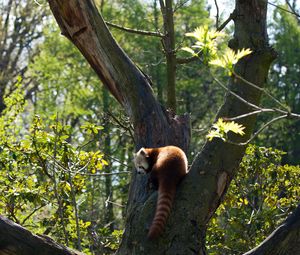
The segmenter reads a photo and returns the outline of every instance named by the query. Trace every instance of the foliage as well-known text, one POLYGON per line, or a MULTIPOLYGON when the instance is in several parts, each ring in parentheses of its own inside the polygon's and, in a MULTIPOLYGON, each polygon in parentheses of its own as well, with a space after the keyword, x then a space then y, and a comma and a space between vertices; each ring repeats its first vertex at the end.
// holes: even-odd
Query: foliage
POLYGON ((233 73, 233 68, 236 63, 241 59, 246 56, 252 53, 253 52, 249 49, 243 49, 239 50, 235 53, 232 49, 228 48, 227 48, 223 55, 221 57, 214 59, 209 62, 210 65, 215 65, 223 68, 227 70, 228 71, 228 75, 231 76, 233 73))
POLYGON ((217 39, 220 38, 225 37, 225 33, 208 28, 208 26, 203 27, 199 27, 194 30, 194 32, 186 33, 186 36, 192 37, 196 39, 196 43, 190 47, 184 47, 181 49, 190 53, 194 56, 201 57, 204 64, 216 65, 223 68, 227 70, 229 75, 232 75, 234 66, 239 60, 253 52, 249 49, 242 49, 235 52, 229 48, 226 48, 225 51, 220 50, 219 43, 217 39), (198 49, 195 51, 191 48, 198 49))
MULTIPOLYGON (((0 176, 0 213, 29 228, 41 234, 49 234, 53 236, 59 241, 77 248, 88 248, 90 244, 89 235, 89 228, 92 224, 86 217, 84 212, 88 207, 89 190, 87 190, 88 180, 87 176, 99 173, 107 163, 101 151, 84 151, 82 146, 74 147, 68 141, 71 135, 69 126, 60 124, 56 115, 52 117, 53 125, 45 126, 41 118, 35 117, 27 134, 23 134, 14 128, 19 120, 18 116, 24 111, 24 95, 21 89, 16 89, 12 95, 5 99, 7 107, 0 119, 0 163, 1 167, 0 176)), ((87 123, 82 128, 89 133, 97 133, 103 128, 87 123)), ((17 88, 21 88, 20 79, 17 88)), ((115 247, 116 240, 111 245, 115 247)))
MULTIPOLYGON (((272 38, 274 43, 274 47, 279 55, 273 64, 270 75, 270 81, 267 85, 272 94, 284 104, 290 106, 291 112, 300 113, 300 98, 299 94, 300 78, 299 74, 300 64, 300 54, 299 47, 295 47, 295 45, 300 45, 300 31, 299 20, 293 15, 278 8, 274 11, 271 29, 273 31, 272 38)), ((283 158, 285 163, 294 164, 300 164, 300 122, 293 120, 285 120, 274 124, 259 136, 259 145, 274 147, 279 148, 284 151, 288 152, 283 158)), ((263 104, 270 107, 270 100, 267 98, 263 98, 263 104)), ((265 116, 263 116, 259 119, 259 123, 265 121, 265 116)), ((288 9, 288 6, 284 5, 282 9, 288 9)))
MULTIPOLYGON (((129 131, 131 127, 129 122, 115 102, 111 99, 105 107, 105 94, 98 79, 81 55, 66 39, 59 35, 59 30, 49 18, 45 27, 42 22, 36 27, 43 30, 43 40, 25 47, 38 46, 38 53, 31 64, 24 69, 31 82, 25 102, 21 80, 16 82, 7 76, 14 89, 8 91, 14 93, 5 99, 6 110, 0 116, 0 213, 38 233, 49 234, 56 240, 89 253, 96 251, 105 254, 113 253, 118 247, 121 236, 128 190, 129 174, 113 175, 118 172, 130 172, 133 146, 129 131), (113 204, 113 218, 105 218, 108 207, 113 204)), ((276 150, 249 146, 240 173, 232 184, 231 190, 209 229, 208 243, 211 254, 236 254, 246 250, 258 243, 286 216, 299 194, 299 168, 295 166, 279 166, 280 158, 287 156, 276 150)), ((246 50, 241 52, 225 51, 225 34, 209 29, 211 22, 203 0, 189 1, 176 1, 174 17, 177 49, 190 42, 191 47, 185 49, 209 66, 220 66, 227 75, 232 75, 234 63, 251 52, 246 50), (193 31, 200 23, 201 27, 183 37, 189 31, 193 31)), ((205 68, 199 68, 199 61, 177 66, 177 95, 180 101, 178 113, 186 112, 191 113, 193 131, 191 151, 197 151, 202 143, 209 124, 223 97, 223 91, 214 85, 211 73, 205 68)), ((293 45, 299 45, 299 26, 296 20, 283 12, 277 11, 273 26, 275 46, 280 56, 273 68, 271 85, 277 97, 285 100, 295 112, 299 111, 299 50, 293 45)), ((158 99, 163 103, 165 99, 166 68, 163 49, 159 38, 131 34, 112 28, 112 32, 120 45, 141 69, 150 76, 158 99)), ((129 28, 153 31, 160 31, 163 25, 156 1, 102 1, 102 14, 106 20, 129 28)), ((260 143, 285 148, 289 155, 294 154, 294 162, 299 161, 299 123, 286 122, 274 125, 264 135, 260 135, 260 143)), ((208 138, 219 137, 227 142, 230 131, 243 134, 243 128, 238 124, 220 119, 214 125, 208 138)), ((175 53, 178 58, 187 56, 185 52, 179 51, 175 53)), ((227 79, 225 74, 217 79, 227 79)))
MULTIPOLYGON (((35 46, 42 36, 41 29, 44 20, 46 16, 47 9, 33 3, 28 3, 22 0, 16 0, 12 1, 1 1, 0 4, 0 113, 4 110, 6 106, 3 101, 5 95, 9 95, 16 89, 15 82, 16 78, 20 76, 24 79, 28 64, 33 59, 31 58, 36 52, 36 47, 35 46)), ((22 84, 24 90, 28 91, 28 84, 31 82, 25 82, 22 84)))
POLYGON ((297 205, 300 193, 300 166, 280 165, 282 157, 285 153, 275 149, 249 145, 247 149, 238 173, 232 182, 224 201, 217 211, 210 223, 208 230, 207 241, 209 254, 222 254, 227 255, 241 254, 249 250, 257 245, 278 226, 297 205))
POLYGON ((44 41, 39 47, 39 54, 35 56, 34 61, 29 67, 28 74, 33 80, 31 86, 36 89, 31 99, 34 106, 34 113, 39 115, 46 123, 50 116, 59 113, 60 118, 65 120, 65 123, 69 125, 76 131, 76 124, 80 124, 79 120, 84 119, 90 122, 91 118, 101 105, 96 106, 101 94, 98 77, 93 72, 88 64, 78 50, 65 38, 60 35, 58 27, 52 22, 43 28, 44 41))
MULTIPOLYGON (((228 48, 223 52, 219 48, 217 39, 225 36, 226 35, 222 32, 211 30, 207 26, 197 28, 191 33, 187 33, 186 36, 192 37, 197 40, 195 44, 190 47, 183 47, 182 50, 186 51, 197 57, 201 57, 204 64, 215 65, 221 67, 227 71, 229 76, 233 75, 233 70, 234 66, 239 60, 253 52, 249 49, 243 49, 236 52, 228 48), (198 51, 194 51, 195 48, 198 51)), ((244 134, 243 130, 244 128, 243 126, 232 121, 224 122, 221 118, 214 125, 206 137, 210 141, 215 137, 221 138, 222 140, 227 141, 227 133, 231 131, 237 134, 242 135, 244 134)))
POLYGON ((195 38, 197 40, 195 44, 191 46, 193 48, 185 47, 181 49, 191 53, 192 55, 197 56, 201 55, 202 58, 204 63, 206 64, 210 61, 209 60, 215 57, 217 53, 217 39, 226 35, 222 32, 217 31, 209 29, 208 26, 200 27, 199 27, 194 30, 194 32, 188 33, 186 33, 186 36, 195 38), (192 48, 197 49, 196 53, 192 48))
MULTIPOLYGON (((43 125, 55 132, 63 128, 66 132, 61 134, 68 143, 72 142, 74 148, 78 152, 77 156, 82 163, 77 165, 78 158, 69 166, 76 169, 85 167, 89 174, 84 183, 84 193, 80 198, 80 217, 92 223, 88 228, 89 236, 100 234, 99 239, 90 238, 91 251, 95 249, 101 250, 104 254, 112 252, 118 244, 117 239, 112 237, 113 233, 122 228, 123 221, 122 216, 125 210, 128 188, 128 167, 126 162, 132 160, 128 155, 132 150, 132 144, 128 144, 128 131, 124 130, 128 124, 128 120, 115 102, 109 98, 109 94, 105 92, 97 77, 79 52, 67 39, 60 36, 58 27, 50 22, 44 29, 44 42, 39 46, 40 54, 35 57, 34 63, 30 65, 29 72, 34 81, 32 85, 38 87, 32 98, 32 103, 28 107, 34 107, 34 114, 38 114, 43 125), (105 153, 109 167, 105 167, 102 161, 96 159, 105 153), (113 145, 111 149, 107 144, 106 140, 110 140, 113 145), (119 171, 124 173, 116 176, 111 173, 119 171), (98 175, 99 170, 108 175, 98 175), (105 217, 110 210, 110 218, 105 217), (116 125, 108 127, 109 122, 116 125), (99 145, 103 151, 98 151, 99 145), (125 150, 116 150, 120 147, 125 150), (95 243, 100 243, 101 248, 95 243), (60 121, 56 121, 57 115, 60 121), (117 207, 120 203, 121 208, 117 207)), ((27 115, 25 121, 31 123, 34 118, 27 115)), ((61 168, 61 164, 55 166, 61 168)), ((59 236, 59 232, 54 235, 59 236)), ((62 167, 61 171, 66 170, 62 167)))
POLYGON ((217 122, 214 124, 213 125, 211 130, 208 134, 207 137, 210 142, 213 138, 219 138, 223 140, 224 141, 228 141, 228 137, 227 135, 229 131, 233 132, 233 133, 241 135, 241 136, 244 135, 244 131, 242 131, 246 128, 241 125, 234 122, 235 121, 226 122, 221 118, 219 118, 217 122))

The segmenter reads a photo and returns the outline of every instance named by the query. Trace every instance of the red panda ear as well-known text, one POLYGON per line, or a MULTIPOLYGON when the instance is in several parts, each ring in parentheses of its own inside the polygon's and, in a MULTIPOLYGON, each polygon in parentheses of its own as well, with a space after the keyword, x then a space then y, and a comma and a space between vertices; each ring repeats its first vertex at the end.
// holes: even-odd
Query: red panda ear
POLYGON ((145 157, 149 157, 149 156, 147 152, 143 146, 140 150, 140 154, 144 156, 145 157))

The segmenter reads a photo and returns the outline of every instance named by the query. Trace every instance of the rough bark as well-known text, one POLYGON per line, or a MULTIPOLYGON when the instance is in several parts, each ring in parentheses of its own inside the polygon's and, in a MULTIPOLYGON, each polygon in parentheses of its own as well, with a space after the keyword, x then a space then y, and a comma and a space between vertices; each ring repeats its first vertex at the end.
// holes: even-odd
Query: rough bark
MULTIPOLYGON (((133 173, 129 195, 125 233, 118 254, 156 254, 178 254, 182 255, 197 254, 205 254, 205 237, 206 225, 220 203, 233 176, 236 171, 244 153, 245 147, 226 143, 216 139, 211 142, 206 143, 201 151, 196 157, 187 176, 180 185, 170 217, 163 235, 157 241, 149 241, 146 237, 148 228, 153 217, 157 193, 150 193, 146 188, 147 179, 133 173)), ((52 11, 64 35, 68 37, 81 51, 109 90, 124 108, 130 117, 134 126, 135 143, 137 147, 144 146, 154 147, 167 144, 175 144, 187 151, 189 140, 189 128, 188 117, 172 116, 161 107, 154 97, 147 80, 115 42, 95 6, 92 0, 71 0, 67 1, 53 0, 48 0, 52 11)), ((268 40, 266 30, 266 18, 267 2, 259 0, 236 0, 235 36, 229 45, 234 49, 251 48, 253 53, 238 63, 234 71, 244 78, 262 87, 265 82, 270 64, 274 57, 274 53, 268 45, 268 40)), ((251 108, 228 93, 217 117, 228 117, 240 115, 249 112, 251 108)), ((232 78, 229 82, 229 88, 253 104, 259 104, 261 91, 251 88, 240 80, 232 78)), ((246 134, 243 138, 232 136, 231 140, 235 142, 243 142, 249 138, 254 128, 255 116, 243 118, 242 124, 246 127, 246 134)), ((294 237, 294 232, 288 232, 294 237)))
MULTIPOLYGON (((97 9, 93 1, 61 1, 49 0, 50 7, 61 29, 62 33, 76 45, 96 72, 104 84, 112 94, 124 108, 133 123, 134 129, 135 143, 137 148, 143 146, 152 147, 156 147, 169 144, 177 145, 187 151, 190 133, 189 120, 189 116, 176 116, 164 110, 155 98, 147 79, 143 74, 132 62, 125 53, 118 45, 113 38, 97 9)), ((140 208, 149 196, 149 191, 146 189, 147 177, 137 177, 133 171, 127 207, 127 211, 128 219, 132 218, 139 219, 140 208)), ((130 220, 128 220, 126 226, 127 231, 131 230, 130 220)))
POLYGON ((93 1, 61 1, 49 0, 50 7, 61 29, 63 35, 70 39, 79 49, 93 68, 104 84, 124 108, 131 119, 135 129, 135 142, 137 147, 144 146, 157 146, 171 143, 179 146, 187 150, 189 138, 188 117, 184 117, 170 116, 160 105, 154 97, 152 89, 147 79, 143 74, 132 62, 121 48, 116 43, 104 22, 93 1))
POLYGON ((0 255, 79 255, 83 253, 75 251, 54 242, 50 237, 44 236, 34 235, 29 231, 17 224, 1 216, 0 217, 0 255))
MULTIPOLYGON (((213 142, 207 142, 192 164, 189 174, 181 184, 175 200, 174 206, 164 235, 156 241, 148 241, 146 237, 147 229, 153 216, 153 209, 157 195, 152 196, 143 204, 137 207, 138 214, 129 214, 129 226, 125 231, 125 237, 118 254, 205 254, 205 245, 204 240, 207 223, 219 205, 240 162, 245 150, 245 146, 239 146, 226 143, 219 140, 213 140, 213 142)), ((253 54, 238 63, 235 70, 240 75, 246 79, 262 87, 266 81, 270 64, 274 58, 274 53, 268 44, 266 29, 266 16, 267 4, 261 0, 237 1, 236 8, 237 15, 235 20, 235 34, 230 46, 235 49, 248 48, 253 49, 253 54)), ((218 117, 228 117, 237 116, 248 112, 252 109, 228 93, 223 105, 218 113, 218 117)), ((229 88, 251 103, 258 105, 260 100, 261 92, 256 89, 251 88, 240 80, 232 78, 229 82, 229 88)), ((246 134, 243 138, 231 137, 231 141, 238 142, 247 141, 253 130, 256 118, 252 116, 240 122, 246 127, 246 134)))

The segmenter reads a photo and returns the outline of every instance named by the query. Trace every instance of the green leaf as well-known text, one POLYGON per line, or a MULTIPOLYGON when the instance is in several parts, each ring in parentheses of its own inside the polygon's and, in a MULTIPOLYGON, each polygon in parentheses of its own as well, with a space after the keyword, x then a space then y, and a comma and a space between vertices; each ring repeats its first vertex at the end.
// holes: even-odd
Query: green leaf
POLYGON ((217 122, 213 124, 212 128, 206 137, 210 141, 214 138, 219 138, 223 140, 223 141, 227 141, 227 135, 230 131, 237 134, 241 135, 241 136, 245 134, 243 130, 245 129, 245 127, 239 124, 232 121, 225 122, 222 118, 219 118, 217 122))

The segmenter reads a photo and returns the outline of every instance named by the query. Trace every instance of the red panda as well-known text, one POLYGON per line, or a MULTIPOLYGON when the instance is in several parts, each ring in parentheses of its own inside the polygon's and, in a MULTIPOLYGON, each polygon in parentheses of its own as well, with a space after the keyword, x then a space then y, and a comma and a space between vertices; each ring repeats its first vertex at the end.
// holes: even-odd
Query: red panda
POLYGON ((187 173, 188 169, 188 164, 186 155, 181 149, 175 146, 165 146, 167 147, 153 148, 142 148, 135 154, 134 163, 138 173, 150 173, 150 181, 156 185, 158 185, 158 196, 155 215, 148 233, 148 239, 156 239, 163 231, 173 203, 177 185, 187 173))

